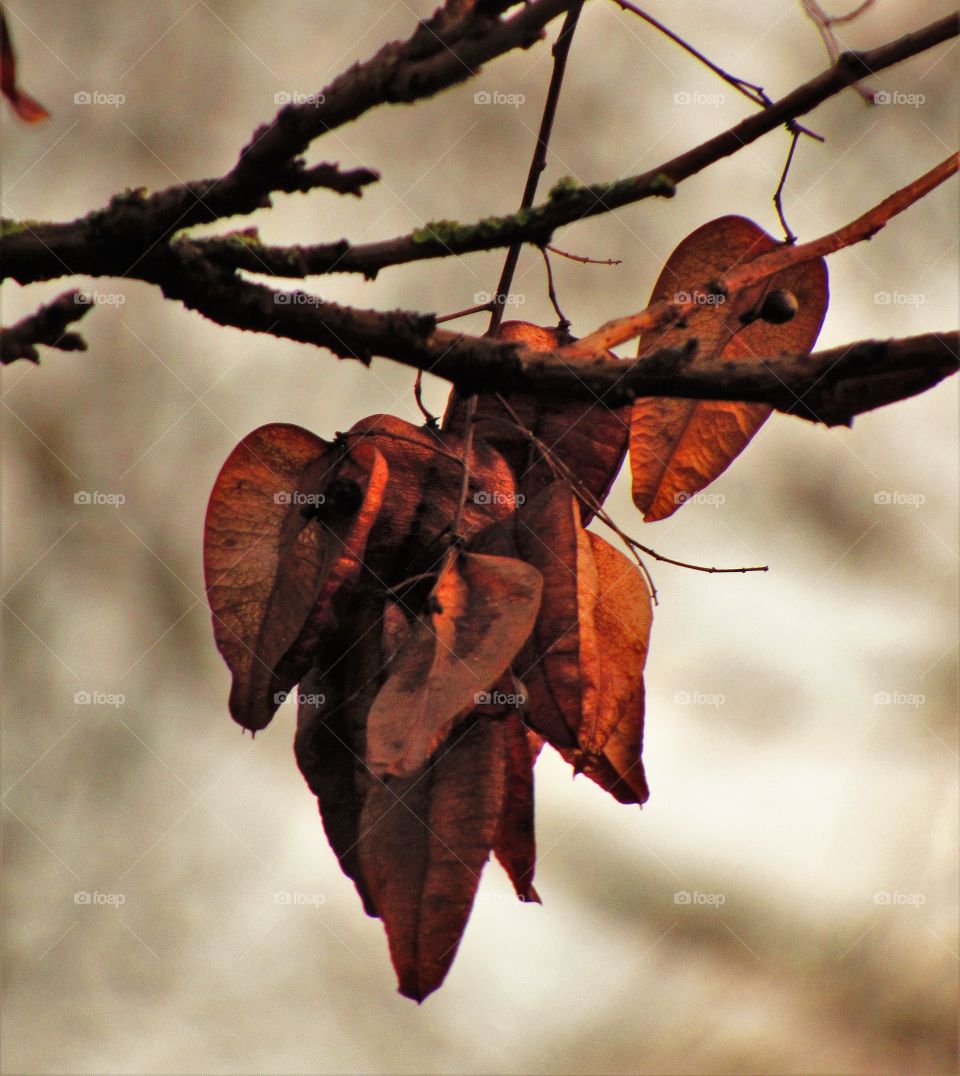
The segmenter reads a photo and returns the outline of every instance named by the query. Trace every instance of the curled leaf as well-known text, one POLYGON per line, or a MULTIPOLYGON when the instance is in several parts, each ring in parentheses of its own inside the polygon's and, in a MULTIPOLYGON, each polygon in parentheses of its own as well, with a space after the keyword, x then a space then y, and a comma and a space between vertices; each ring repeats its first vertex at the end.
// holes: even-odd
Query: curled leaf
POLYGON ((461 551, 449 558, 432 592, 427 612, 413 621, 390 666, 388 676, 373 703, 367 721, 366 760, 375 773, 408 776, 418 770, 449 733, 457 718, 471 711, 487 688, 503 673, 532 630, 540 603, 541 581, 537 570, 518 560, 461 551))
POLYGON ((598 535, 590 533, 589 537, 596 566, 597 592, 592 612, 597 640, 602 688, 593 723, 585 725, 580 734, 580 757, 568 759, 621 802, 643 804, 649 794, 641 759, 644 722, 644 671, 652 621, 652 601, 645 578, 633 562, 598 535))
MULTIPOLYGON (((767 405, 719 401, 699 401, 665 397, 637 399, 631 415, 630 452, 634 500, 647 521, 662 520, 719 476, 744 448, 772 411, 767 405)), ((828 304, 827 264, 821 259, 786 269, 764 283, 729 296, 707 294, 683 323, 658 334, 644 334, 638 353, 641 357, 663 347, 682 347, 689 339, 697 340, 697 357, 718 355, 737 362, 788 351, 806 352, 814 347, 828 304)), ((722 276, 729 269, 775 249, 780 244, 751 221, 739 216, 727 216, 705 224, 683 240, 668 260, 654 288, 650 303, 693 295, 697 287, 722 276)))
POLYGON ((215 640, 233 676, 229 708, 236 721, 252 731, 265 727, 291 687, 311 666, 319 636, 336 624, 331 602, 334 592, 359 575, 364 546, 386 482, 386 465, 371 446, 350 454, 354 497, 346 511, 327 505, 324 489, 342 459, 328 444, 300 427, 278 424, 261 427, 242 440, 224 464, 214 486, 207 509, 204 539, 204 562, 207 593, 213 615, 215 640))

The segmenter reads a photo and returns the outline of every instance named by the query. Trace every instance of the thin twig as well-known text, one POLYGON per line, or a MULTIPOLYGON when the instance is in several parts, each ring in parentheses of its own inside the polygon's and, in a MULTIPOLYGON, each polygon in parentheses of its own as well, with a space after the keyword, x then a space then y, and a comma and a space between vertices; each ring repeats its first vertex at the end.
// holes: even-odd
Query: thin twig
POLYGON ((544 261, 547 277, 548 294, 552 305, 558 317, 558 323, 557 328, 562 335, 568 335, 571 323, 566 317, 560 307, 556 293, 552 269, 548 253, 544 247, 540 247, 539 249, 544 261))
POLYGON ((449 314, 435 317, 435 323, 438 324, 461 318, 475 313, 492 310, 493 306, 492 302, 472 306, 449 314))
MULTIPOLYGON (((612 0, 622 9, 636 15, 663 34, 699 61, 729 85, 753 102, 765 108, 774 104, 762 87, 758 85, 730 74, 658 20, 627 0, 612 0)), ((825 141, 822 136, 791 119, 786 125, 792 134, 804 134, 820 142, 825 141)))
POLYGON ((434 429, 439 427, 438 418, 429 411, 425 405, 422 398, 422 384, 423 370, 418 370, 416 376, 414 386, 414 395, 416 404, 426 421, 426 425, 434 429))
POLYGON ((800 135, 796 130, 792 134, 791 143, 780 179, 773 198, 776 210, 785 235, 785 242, 791 245, 796 242, 797 236, 792 231, 787 223, 782 204, 782 196, 800 135))
POLYGON ((615 266, 623 264, 621 259, 597 259, 572 253, 564 250, 552 244, 545 244, 545 248, 552 253, 570 260, 584 264, 615 266))
MULTIPOLYGON (((552 50, 554 63, 537 139, 521 202, 520 211, 527 210, 533 205, 540 176, 545 169, 549 142, 559 100, 568 54, 583 4, 576 4, 567 11, 562 28, 552 50)), ((523 243, 519 241, 511 244, 508 249, 500 279, 496 290, 491 318, 487 333, 492 336, 500 325, 523 243)))

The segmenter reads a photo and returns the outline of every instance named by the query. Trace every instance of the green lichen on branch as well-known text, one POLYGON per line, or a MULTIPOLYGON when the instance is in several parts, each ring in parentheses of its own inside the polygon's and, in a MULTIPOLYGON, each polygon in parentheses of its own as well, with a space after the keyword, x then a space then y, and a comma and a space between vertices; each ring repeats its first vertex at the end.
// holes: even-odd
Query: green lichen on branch
MULTIPOLYGON (((510 243, 522 238, 532 242, 548 242, 557 223, 554 218, 556 207, 562 204, 565 210, 575 206, 584 215, 592 215, 610 203, 621 204, 636 199, 639 189, 636 178, 616 181, 605 184, 582 185, 567 175, 558 180, 550 190, 547 202, 540 206, 520 209, 514 213, 498 217, 492 216, 471 224, 463 224, 454 220, 431 221, 411 233, 412 243, 419 245, 428 244, 459 249, 480 248, 487 244, 510 243)), ((667 176, 659 172, 643 182, 642 189, 649 194, 664 197, 673 197, 676 184, 667 176)))
POLYGON ((249 228, 232 231, 224 235, 224 240, 229 244, 240 249, 251 249, 263 248, 263 244, 257 228, 249 228))
POLYGON ((549 191, 549 203, 568 205, 580 203, 587 213, 608 202, 618 204, 622 201, 635 199, 641 191, 654 195, 672 198, 676 190, 675 185, 669 177, 662 173, 658 173, 639 185, 636 178, 623 179, 607 183, 583 185, 568 176, 561 177, 549 191))
POLYGON ((0 218, 0 237, 12 236, 43 227, 45 222, 30 219, 18 220, 10 218, 0 218))

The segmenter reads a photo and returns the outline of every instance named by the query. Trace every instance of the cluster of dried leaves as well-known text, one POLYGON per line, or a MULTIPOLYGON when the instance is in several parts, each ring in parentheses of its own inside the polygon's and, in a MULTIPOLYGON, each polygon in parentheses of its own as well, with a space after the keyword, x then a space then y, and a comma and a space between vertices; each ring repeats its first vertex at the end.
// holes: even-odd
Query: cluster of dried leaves
MULTIPOLYGON (((440 985, 455 955, 486 860, 494 853, 507 871, 521 900, 539 900, 534 885, 533 765, 544 742, 622 803, 641 804, 649 797, 641 759, 644 717, 644 668, 653 613, 647 579, 640 566, 586 527, 602 504, 629 448, 635 501, 647 520, 663 519, 723 471, 768 417, 765 405, 645 398, 623 409, 530 396, 462 398, 453 393, 442 424, 417 427, 390 415, 370 416, 329 442, 295 425, 265 425, 242 440, 224 464, 210 497, 205 534, 205 570, 216 641, 234 677, 229 708, 241 726, 262 730, 298 683, 297 761, 318 801, 326 835, 369 914, 383 919, 402 994, 420 1000, 440 985)), ((827 308, 827 269, 821 260, 797 267, 739 295, 705 294, 685 323, 641 343, 640 354, 696 339, 699 353, 737 360, 812 348, 827 308)), ((660 275, 651 300, 672 297, 774 248, 775 241, 747 219, 729 216, 705 225, 681 243, 660 275)), ((500 335, 549 351, 562 342, 556 331, 516 321, 501 326, 500 335)))

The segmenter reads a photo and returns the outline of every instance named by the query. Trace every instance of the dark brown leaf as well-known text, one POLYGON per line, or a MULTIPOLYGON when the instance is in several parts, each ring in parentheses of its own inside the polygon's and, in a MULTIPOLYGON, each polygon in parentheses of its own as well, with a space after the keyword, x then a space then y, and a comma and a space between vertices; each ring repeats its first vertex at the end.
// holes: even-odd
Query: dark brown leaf
POLYGON ((401 993, 420 1002, 441 984, 452 962, 471 911, 481 872, 498 836, 504 806, 506 757, 504 722, 481 717, 462 723, 423 773, 407 778, 390 777, 372 786, 361 815, 361 864, 375 904, 384 922, 401 993))

